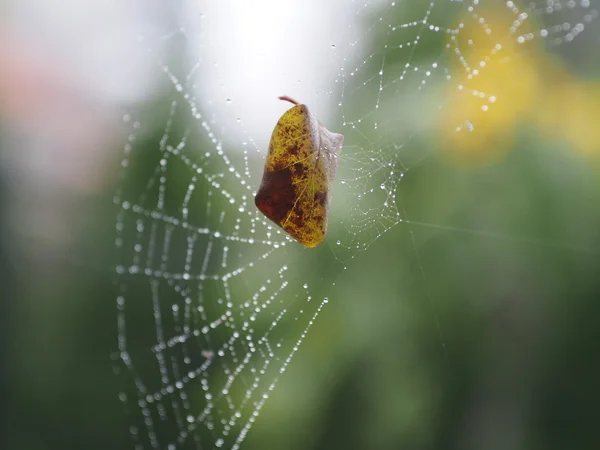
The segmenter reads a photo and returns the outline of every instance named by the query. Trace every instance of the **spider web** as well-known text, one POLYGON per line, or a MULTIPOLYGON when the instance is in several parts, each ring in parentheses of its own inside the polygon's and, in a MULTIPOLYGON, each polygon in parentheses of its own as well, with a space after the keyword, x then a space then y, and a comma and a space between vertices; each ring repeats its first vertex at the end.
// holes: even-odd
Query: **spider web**
MULTIPOLYGON (((134 448, 239 448, 328 300, 324 295, 343 269, 392 227, 409 221, 397 197, 403 177, 429 156, 420 139, 435 128, 440 111, 454 106, 441 93, 452 90, 475 99, 484 111, 497 105, 495 94, 470 87, 482 72, 497 70, 493 60, 513 61, 506 48, 518 47, 519 54, 527 54, 532 46, 558 47, 579 39, 599 15, 590 1, 505 2, 500 9, 496 2, 438 0, 429 2, 353 2, 350 6, 347 27, 335 44, 324 43, 335 68, 332 79, 316 89, 315 107, 330 130, 346 135, 332 207, 329 236, 325 244, 314 250, 305 250, 257 211, 252 201, 260 180, 268 135, 248 132, 253 121, 236 118, 236 96, 225 97, 225 110, 205 92, 212 88, 205 72, 219 72, 219 63, 211 53, 210 16, 194 10, 157 43, 140 39, 140 50, 156 54, 157 69, 163 72, 169 88, 154 104, 152 116, 146 111, 130 111, 122 118, 131 132, 122 159, 122 178, 113 202, 119 207, 116 220, 118 352, 115 356, 115 370, 124 380, 124 390, 118 395, 126 410, 134 448), (504 23, 492 16, 503 10, 504 23), (189 59, 163 55, 190 54, 189 59)), ((458 111, 451 119, 453 134, 470 133, 479 127, 471 115, 458 111)))

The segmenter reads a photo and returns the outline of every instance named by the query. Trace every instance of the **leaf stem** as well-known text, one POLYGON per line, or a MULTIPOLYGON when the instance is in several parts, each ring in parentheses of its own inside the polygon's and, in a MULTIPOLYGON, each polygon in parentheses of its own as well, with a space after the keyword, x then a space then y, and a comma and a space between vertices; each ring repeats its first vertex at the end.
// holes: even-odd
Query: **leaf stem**
POLYGON ((299 103, 297 101, 290 97, 286 95, 282 96, 279 96, 278 99, 290 102, 294 104, 295 105, 299 105, 299 103))

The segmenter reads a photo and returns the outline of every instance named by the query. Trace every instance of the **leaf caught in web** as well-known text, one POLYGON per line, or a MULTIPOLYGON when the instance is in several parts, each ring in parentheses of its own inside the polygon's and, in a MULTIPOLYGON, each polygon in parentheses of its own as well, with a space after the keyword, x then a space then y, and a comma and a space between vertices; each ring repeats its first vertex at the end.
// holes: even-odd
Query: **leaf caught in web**
POLYGON ((271 138, 262 181, 255 198, 256 207, 267 217, 281 227, 302 245, 312 248, 322 243, 325 238, 327 229, 327 218, 332 187, 344 138, 341 134, 332 133, 323 126, 309 110, 306 105, 300 104, 288 97, 279 97, 296 105, 284 113, 276 125, 271 138))

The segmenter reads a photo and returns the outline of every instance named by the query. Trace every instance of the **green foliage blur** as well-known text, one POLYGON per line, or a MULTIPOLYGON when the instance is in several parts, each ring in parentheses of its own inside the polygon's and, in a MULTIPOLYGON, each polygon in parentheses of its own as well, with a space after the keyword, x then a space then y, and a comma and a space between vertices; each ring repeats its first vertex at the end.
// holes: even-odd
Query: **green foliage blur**
MULTIPOLYGON (((418 132, 402 150, 412 163, 395 193, 406 220, 383 234, 365 251, 347 263, 339 263, 329 247, 318 248, 318 263, 327 268, 290 276, 304 277, 318 288, 314 296, 330 298, 241 448, 248 450, 455 449, 600 449, 600 155, 584 154, 564 135, 550 139, 530 121, 518 126, 501 157, 466 166, 447 156, 444 139, 418 132)), ((32 263, 32 254, 12 254, 10 221, 4 214, 0 223, 2 240, 0 266, 3 274, 1 404, 4 429, 0 435, 0 448, 27 450, 132 449, 127 412, 117 398, 121 380, 113 372, 117 347, 113 185, 81 202, 75 219, 76 245, 39 268, 32 263)), ((557 73, 565 68, 575 83, 600 83, 600 59, 594 48, 584 65, 572 62, 569 47, 560 47, 552 55, 557 73)), ((149 159, 140 163, 140 177, 126 180, 129 189, 144 180, 145 172, 156 166, 156 150, 165 123, 158 117, 156 134, 137 146, 149 159)), ((439 51, 439 42, 420 48, 423 59, 439 51)), ((404 62, 402 54, 385 62, 390 67, 404 62)), ((382 34, 371 45, 371 53, 388 38, 382 34)), ((362 103, 358 97, 351 107, 359 111, 362 103)), ((317 256, 303 257, 308 266, 317 256)), ((590 124, 600 120, 600 107, 590 124)))

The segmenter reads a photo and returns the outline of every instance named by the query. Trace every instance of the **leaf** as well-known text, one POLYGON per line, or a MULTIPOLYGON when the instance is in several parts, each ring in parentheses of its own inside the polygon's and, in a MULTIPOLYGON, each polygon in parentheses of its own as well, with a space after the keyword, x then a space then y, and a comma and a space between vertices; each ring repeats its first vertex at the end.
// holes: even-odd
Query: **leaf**
POLYGON ((312 248, 322 243, 326 236, 329 207, 333 182, 338 163, 338 157, 344 141, 343 135, 330 132, 311 113, 306 105, 300 104, 286 96, 279 98, 291 102, 296 105, 284 113, 274 128, 270 143, 261 184, 255 198, 256 207, 268 218, 280 226, 302 245, 312 248))

